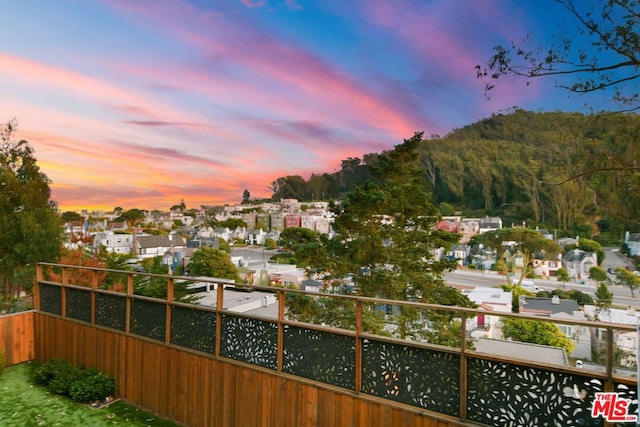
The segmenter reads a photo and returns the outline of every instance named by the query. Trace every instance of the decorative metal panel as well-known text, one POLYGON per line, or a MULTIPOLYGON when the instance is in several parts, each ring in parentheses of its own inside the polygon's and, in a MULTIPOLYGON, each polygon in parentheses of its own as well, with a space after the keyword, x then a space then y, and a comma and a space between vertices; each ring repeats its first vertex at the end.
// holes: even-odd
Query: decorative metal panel
POLYGON ((510 426, 603 426, 603 418, 591 418, 591 409, 595 393, 604 391, 602 381, 585 376, 574 375, 530 367, 525 367, 507 363, 470 358, 468 368, 468 419, 491 425, 510 426))
POLYGON ((166 325, 166 304, 136 299, 131 299, 131 306, 130 332, 134 334, 161 341, 165 341, 166 325))
POLYGON ((95 298, 95 324, 106 327, 122 331, 126 331, 126 296, 113 295, 111 294, 96 293, 95 298))
POLYGON ((90 323, 91 321, 91 290, 85 289, 66 288, 66 317, 90 323))
POLYGON ((197 309, 178 306, 173 306, 171 318, 171 343, 181 346, 213 354, 215 353, 216 325, 216 313, 197 309))
POLYGON ((630 403, 628 409, 627 414, 633 415, 637 415, 638 413, 637 387, 619 383, 615 383, 614 386, 614 390, 618 395, 618 397, 630 400, 630 403))
POLYGON ((460 389, 459 380, 460 356, 456 354, 371 340, 363 340, 363 365, 362 392, 375 396, 385 398, 434 411, 455 416, 459 416, 459 395, 460 389))
POLYGON ((41 283, 39 288, 40 298, 40 310, 46 312, 54 314, 61 315, 62 313, 62 294, 61 287, 53 285, 45 284, 41 283))
POLYGON ((284 352, 283 371, 310 379, 353 390, 355 382, 355 338, 347 336, 303 328, 294 327, 286 325, 284 331, 284 352))
POLYGON ((236 360, 260 366, 271 369, 277 369, 277 335, 278 329, 276 324, 272 322, 227 315, 223 315, 223 323, 221 345, 221 355, 236 360))

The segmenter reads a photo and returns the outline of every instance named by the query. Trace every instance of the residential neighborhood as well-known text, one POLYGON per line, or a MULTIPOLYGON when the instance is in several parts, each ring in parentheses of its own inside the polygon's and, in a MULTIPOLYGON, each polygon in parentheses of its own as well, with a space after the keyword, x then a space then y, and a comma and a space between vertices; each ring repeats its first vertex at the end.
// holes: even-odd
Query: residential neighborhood
MULTIPOLYGON (((307 229, 332 238, 334 217, 327 202, 302 203, 295 199, 284 199, 279 203, 265 203, 248 209, 248 205, 225 206, 211 215, 204 210, 185 212, 178 209, 167 212, 145 212, 145 217, 136 225, 116 220, 121 212, 81 212, 85 220, 66 223, 67 247, 96 251, 103 250, 117 254, 130 254, 132 264, 160 256, 164 265, 174 272, 179 267, 188 274, 190 258, 202 247, 220 248, 223 242, 231 246, 230 258, 245 285, 287 287, 316 293, 335 292, 336 288, 296 265, 269 261, 272 255, 278 252, 266 247, 267 242, 278 242, 283 231, 291 227, 307 229), (241 220, 235 228, 216 226, 230 220, 241 220), (148 234, 150 229, 162 230, 162 233, 148 234)), ((511 355, 515 358, 532 356, 539 357, 549 351, 548 357, 563 363, 596 363, 594 354, 602 350, 605 341, 602 331, 561 325, 561 332, 574 342, 573 350, 568 354, 557 348, 533 350, 534 344, 512 342, 503 336, 501 319, 493 313, 512 313, 514 293, 503 289, 480 287, 463 289, 462 293, 481 310, 487 312, 467 320, 466 330, 479 351, 511 355)), ((495 272, 497 264, 510 267, 502 274, 517 277, 525 274, 526 255, 516 242, 508 242, 497 248, 478 243, 474 238, 485 233, 494 233, 503 228, 502 220, 496 217, 466 218, 459 216, 446 216, 435 226, 438 230, 460 234, 460 240, 449 251, 435 250, 434 257, 455 261, 459 268, 495 272)), ((543 252, 534 253, 530 262, 532 276, 558 283, 558 271, 563 268, 570 279, 577 282, 587 280, 591 268, 599 265, 595 252, 580 249, 580 238, 557 238, 547 230, 535 228, 542 238, 556 243, 565 251, 550 256, 543 252)), ((552 297, 537 297, 532 294, 519 297, 517 312, 544 318, 582 320, 594 319, 594 305, 579 306, 575 300, 552 297)), ((247 292, 231 286, 225 288, 225 309, 271 318, 277 316, 277 303, 272 293, 259 291, 247 292)), ((637 324, 638 318, 634 311, 611 308, 597 313, 600 320, 624 324, 637 324)), ((198 288, 197 282, 193 287, 201 305, 216 305, 216 287, 207 285, 198 288)), ((635 337, 630 334, 620 334, 615 337, 616 346, 624 353, 635 348, 635 337)), ((624 238, 631 254, 638 253, 638 234, 627 233, 624 238)), ((622 357, 620 369, 633 364, 630 358, 622 357)), ((342 290, 354 288, 347 279, 342 290)), ((526 224, 511 225, 517 228, 526 224)))

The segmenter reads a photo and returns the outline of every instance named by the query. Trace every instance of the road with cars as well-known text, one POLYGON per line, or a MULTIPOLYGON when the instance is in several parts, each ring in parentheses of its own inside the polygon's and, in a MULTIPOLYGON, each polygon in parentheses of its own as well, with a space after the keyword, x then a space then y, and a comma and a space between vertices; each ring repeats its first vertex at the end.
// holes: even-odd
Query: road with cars
MULTIPOLYGON (((474 270, 466 270, 462 269, 445 275, 445 279, 448 283, 462 287, 492 287, 506 283, 505 277, 495 272, 482 272, 474 270)), ((568 289, 575 289, 590 295, 593 297, 598 285, 596 281, 587 279, 580 283, 575 281, 571 282, 562 283, 553 278, 548 279, 530 279, 539 287, 543 290, 549 291, 561 288, 568 289)), ((615 284, 615 275, 607 272, 609 289, 614 294, 613 303, 615 305, 640 308, 640 289, 634 291, 635 297, 631 297, 631 292, 629 288, 615 284)), ((631 261, 622 254, 615 248, 604 248, 605 254, 605 258, 601 266, 606 270, 610 267, 614 268, 618 267, 625 268, 632 265, 631 261)))
MULTIPOLYGON (((459 287, 473 288, 478 286, 483 287, 492 287, 506 283, 505 277, 495 272, 461 269, 447 274, 444 278, 446 282, 459 287)), ((598 285, 594 280, 586 279, 583 283, 573 282, 562 283, 553 278, 548 279, 531 279, 540 289, 550 291, 560 288, 569 289, 575 289, 590 295, 593 297, 598 285)), ((609 289, 614 295, 613 304, 626 307, 631 306, 640 309, 640 289, 636 290, 633 298, 629 288, 615 284, 615 274, 607 272, 609 289)), ((278 252, 277 250, 265 250, 260 247, 249 246, 245 247, 232 247, 232 256, 241 256, 253 262, 266 261, 278 252)), ((632 266, 631 261, 616 248, 604 248, 605 258, 601 266, 605 269, 632 266)))

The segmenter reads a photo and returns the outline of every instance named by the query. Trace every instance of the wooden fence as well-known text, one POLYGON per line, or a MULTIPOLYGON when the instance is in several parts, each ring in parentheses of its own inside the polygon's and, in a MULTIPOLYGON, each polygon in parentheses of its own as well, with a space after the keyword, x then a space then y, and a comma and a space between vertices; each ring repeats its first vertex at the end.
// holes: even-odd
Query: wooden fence
MULTIPOLYGON (((148 410, 188 426, 328 426, 340 425, 377 426, 550 425, 604 425, 603 420, 590 417, 591 402, 598 391, 614 391, 631 400, 636 399, 637 379, 618 376, 613 369, 613 330, 634 331, 634 327, 562 319, 559 323, 607 331, 606 366, 601 372, 583 370, 576 367, 551 365, 479 353, 468 347, 464 338, 458 348, 395 339, 366 333, 362 326, 362 304, 394 304, 418 307, 425 310, 450 311, 461 319, 461 337, 466 337, 465 320, 481 312, 477 310, 354 297, 346 298, 355 306, 354 330, 344 330, 290 320, 285 315, 285 293, 305 294, 279 288, 277 318, 262 318, 223 310, 223 287, 218 282, 216 307, 189 305, 173 301, 174 276, 146 275, 155 278, 163 277, 169 289, 166 299, 146 298, 133 293, 135 273, 80 267, 39 264, 35 320, 35 357, 39 362, 58 357, 114 375, 120 396, 148 410), (98 278, 112 273, 126 276, 126 289, 120 293, 100 289, 98 278), (42 270, 58 271, 53 276, 42 270)), ((343 298, 335 295, 305 295, 310 298, 343 298)), ((537 318, 504 313, 506 317, 537 318)))
POLYGON ((4 315, 0 316, 0 350, 5 350, 5 365, 9 366, 32 360, 35 354, 34 345, 34 311, 28 311, 12 314, 4 315))

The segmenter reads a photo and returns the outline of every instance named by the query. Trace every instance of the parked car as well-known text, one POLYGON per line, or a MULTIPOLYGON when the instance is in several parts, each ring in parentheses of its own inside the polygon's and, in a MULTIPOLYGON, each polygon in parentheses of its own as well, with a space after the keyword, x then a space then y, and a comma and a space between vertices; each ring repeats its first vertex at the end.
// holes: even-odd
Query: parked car
POLYGON ((616 271, 614 267, 608 267, 607 272, 611 274, 616 274, 616 271))

